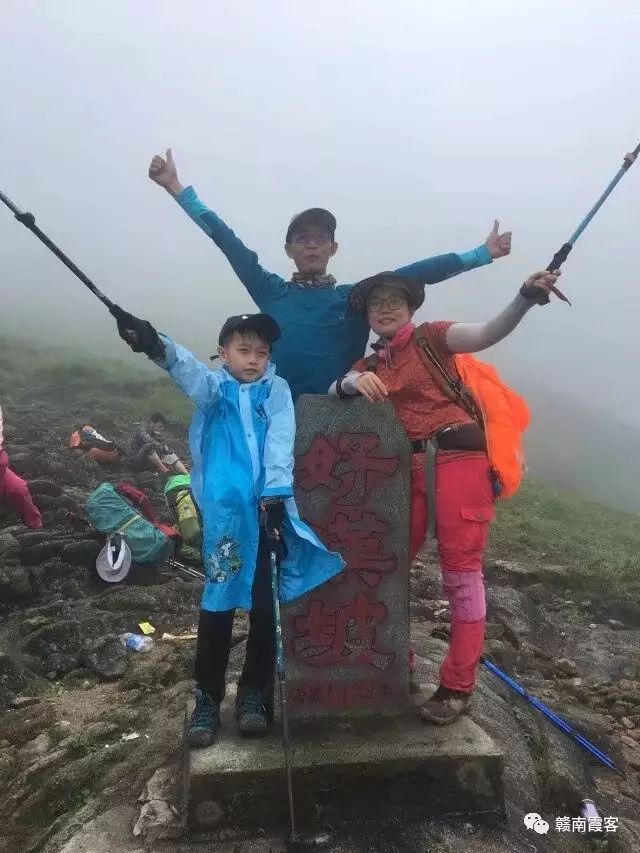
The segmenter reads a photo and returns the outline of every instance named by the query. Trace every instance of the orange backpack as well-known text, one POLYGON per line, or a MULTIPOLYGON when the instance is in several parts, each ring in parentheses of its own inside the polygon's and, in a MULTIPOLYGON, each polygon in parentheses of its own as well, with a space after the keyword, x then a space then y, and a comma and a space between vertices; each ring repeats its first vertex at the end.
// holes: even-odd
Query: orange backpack
POLYGON ((426 367, 447 397, 465 409, 484 429, 487 443, 487 453, 493 471, 499 482, 498 497, 505 499, 515 494, 521 482, 525 464, 521 437, 531 421, 529 410, 525 400, 504 383, 494 367, 478 360, 469 354, 457 354, 453 357, 458 376, 452 376, 431 346, 425 334, 428 324, 424 323, 414 331, 414 342, 426 367))

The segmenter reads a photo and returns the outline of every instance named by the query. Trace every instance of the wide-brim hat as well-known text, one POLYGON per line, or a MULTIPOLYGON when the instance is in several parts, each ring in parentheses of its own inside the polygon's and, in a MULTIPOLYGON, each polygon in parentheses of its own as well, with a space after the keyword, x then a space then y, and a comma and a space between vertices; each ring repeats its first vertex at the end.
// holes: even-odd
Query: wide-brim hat
POLYGON ((385 271, 362 280, 354 285, 349 292, 349 304, 351 308, 362 313, 366 312, 367 303, 370 296, 375 287, 384 285, 401 289, 407 296, 409 303, 413 309, 417 309, 423 304, 425 297, 424 286, 413 279, 400 275, 395 272, 385 271))
POLYGON ((110 583, 116 583, 122 581, 127 575, 131 566, 132 561, 132 557, 130 549, 123 537, 116 534, 108 538, 106 544, 100 552, 96 560, 96 570, 101 579, 110 583))

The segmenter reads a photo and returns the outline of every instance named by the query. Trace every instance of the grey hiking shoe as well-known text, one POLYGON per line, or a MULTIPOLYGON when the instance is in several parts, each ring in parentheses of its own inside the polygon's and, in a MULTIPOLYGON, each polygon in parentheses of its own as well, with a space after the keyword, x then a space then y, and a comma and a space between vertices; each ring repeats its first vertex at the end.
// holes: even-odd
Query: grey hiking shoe
POLYGON ((196 704, 186 734, 187 743, 194 748, 200 748, 209 746, 214 742, 220 726, 219 703, 215 702, 209 695, 198 688, 195 692, 196 704))
POLYGON ((453 690, 440 686, 426 703, 421 706, 420 711, 423 721, 430 722, 440 725, 448 725, 455 722, 463 714, 467 712, 471 694, 453 690))
POLYGON ((236 717, 240 732, 246 736, 260 736, 266 734, 271 720, 271 716, 267 708, 262 691, 256 688, 242 687, 238 689, 236 705, 236 717))

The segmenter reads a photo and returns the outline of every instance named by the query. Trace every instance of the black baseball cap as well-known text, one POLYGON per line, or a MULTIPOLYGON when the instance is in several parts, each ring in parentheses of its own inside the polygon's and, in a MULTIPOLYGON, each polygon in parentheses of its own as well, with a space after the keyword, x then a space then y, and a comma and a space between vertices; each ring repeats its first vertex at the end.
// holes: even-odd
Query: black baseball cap
POLYGON ((326 209, 318 208, 312 208, 295 215, 292 219, 288 227, 286 234, 286 243, 289 244, 295 230, 304 225, 320 225, 326 227, 333 241, 334 240, 337 223, 335 216, 326 209))
POLYGON ((395 272, 385 271, 360 281, 352 287, 349 293, 349 304, 351 308, 362 313, 365 313, 368 300, 371 293, 376 286, 385 285, 395 287, 404 291, 411 306, 416 309, 422 305, 425 297, 424 286, 411 278, 402 276, 395 272))
POLYGON ((218 346, 224 346, 224 342, 236 331, 241 333, 252 331, 256 333, 266 341, 270 346, 280 338, 281 334, 280 328, 276 321, 269 315, 264 313, 235 315, 228 318, 223 325, 219 335, 218 346))

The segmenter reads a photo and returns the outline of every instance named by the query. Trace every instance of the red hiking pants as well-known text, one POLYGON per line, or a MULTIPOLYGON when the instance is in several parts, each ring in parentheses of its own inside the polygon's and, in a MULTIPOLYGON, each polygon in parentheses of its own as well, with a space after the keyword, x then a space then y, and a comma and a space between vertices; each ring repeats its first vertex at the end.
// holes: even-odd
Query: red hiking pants
POLYGON ((0 450, 0 504, 5 503, 9 504, 21 517, 27 527, 34 529, 42 526, 41 514, 33 502, 27 483, 8 467, 8 458, 5 451, 0 450))
MULTIPOLYGON (((482 571, 484 551, 491 521, 494 517, 494 499, 488 460, 484 454, 450 452, 438 454, 436 458, 435 497, 436 536, 445 593, 450 603, 451 623, 451 639, 447 655, 440 670, 440 683, 445 687, 463 692, 474 690, 477 666, 483 649, 486 618, 486 602, 482 571)), ((410 558, 414 558, 422 544, 427 530, 427 502, 424 454, 414 454, 412 458, 411 497, 410 558)))

